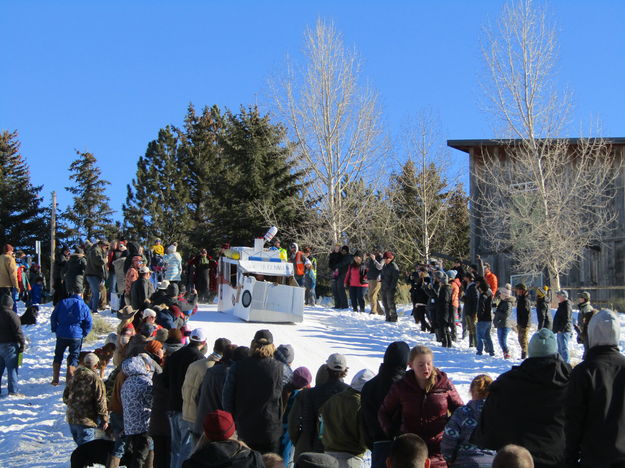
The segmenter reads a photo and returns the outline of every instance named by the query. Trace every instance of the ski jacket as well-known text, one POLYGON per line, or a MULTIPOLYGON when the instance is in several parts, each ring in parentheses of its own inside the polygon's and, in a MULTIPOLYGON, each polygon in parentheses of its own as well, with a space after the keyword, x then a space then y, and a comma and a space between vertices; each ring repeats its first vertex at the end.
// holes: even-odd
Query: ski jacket
POLYGON ((50 317, 51 331, 56 334, 57 338, 78 339, 83 339, 88 335, 92 327, 92 319, 90 309, 79 295, 73 295, 57 303, 50 317))
POLYGON ((121 398, 123 410, 124 432, 125 435, 143 434, 148 432, 153 399, 152 394, 153 387, 151 373, 147 368, 146 363, 141 357, 137 356, 125 360, 122 364, 122 371, 127 377, 121 388, 121 398))
POLYGON ((494 317, 493 321, 493 325, 497 328, 513 328, 512 311, 515 300, 515 297, 509 297, 504 300, 501 300, 497 306, 494 317))
POLYGON ((568 300, 559 303, 557 310, 554 316, 553 323, 553 333, 564 332, 572 332, 572 303, 568 300))
POLYGON ((530 324, 531 301, 528 293, 516 295, 517 311, 517 326, 520 328, 528 328, 530 324))

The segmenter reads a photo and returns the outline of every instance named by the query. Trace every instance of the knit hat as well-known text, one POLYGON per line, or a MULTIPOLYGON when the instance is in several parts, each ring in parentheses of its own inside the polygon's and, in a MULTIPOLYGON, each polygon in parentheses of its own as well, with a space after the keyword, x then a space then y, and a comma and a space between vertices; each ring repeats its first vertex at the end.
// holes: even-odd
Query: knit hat
POLYGON ((10 310, 14 309, 13 308, 14 302, 12 298, 9 294, 0 294, 0 306, 5 309, 10 310))
POLYGON ((585 291, 578 294, 578 297, 587 300, 585 301, 590 301, 590 293, 585 291))
POLYGON ((565 297, 563 298, 567 299, 569 298, 568 292, 564 290, 561 290, 556 293, 557 296, 565 297))
POLYGON ((110 343, 115 344, 117 343, 117 334, 115 333, 110 333, 107 337, 105 341, 105 345, 110 343))
POLYGON ((385 251, 383 255, 383 259, 394 259, 394 255, 392 251, 385 251))
POLYGON ((203 427, 205 435, 209 441, 223 441, 232 437, 235 432, 235 424, 232 415, 228 412, 220 410, 216 410, 207 414, 203 421, 203 427))
POLYGON ((293 347, 289 344, 283 344, 277 347, 277 354, 281 355, 281 356, 284 360, 284 361, 287 365, 291 365, 293 363, 294 359, 294 351, 293 347))
POLYGON ((144 319, 148 317, 156 317, 156 312, 151 309, 147 308, 143 311, 142 316, 143 320, 144 319))
POLYGON ((145 351, 155 355, 162 349, 163 345, 160 341, 154 340, 152 340, 147 343, 145 347, 145 351))
POLYGON ((158 329, 154 338, 157 341, 164 343, 167 339, 169 335, 169 331, 165 328, 161 328, 159 329, 158 329))
POLYGON ((451 279, 455 279, 457 275, 457 271, 452 269, 453 270, 448 270, 446 273, 450 280, 451 279))
POLYGON ((499 290, 500 293, 503 293, 510 297, 511 295, 512 297, 512 291, 507 286, 509 286, 510 285, 506 284, 506 287, 500 287, 499 290))
POLYGON ((86 354, 86 355, 83 359, 85 366, 91 368, 95 366, 99 363, 99 359, 97 355, 94 353, 90 352, 86 354))
POLYGON ((157 289, 162 290, 166 290, 168 287, 170 283, 168 280, 163 280, 157 284, 157 289))
POLYGON ((190 340, 192 341, 199 342, 205 342, 206 340, 206 336, 202 328, 197 328, 192 331, 192 332, 190 336, 190 340))
POLYGON ((175 253, 177 249, 177 246, 175 245, 171 245, 167 248, 167 252, 168 254, 175 253))
POLYGON ((603 309, 594 315, 591 319, 588 326, 588 335, 589 347, 592 348, 596 346, 618 346, 620 334, 620 324, 619 319, 615 313, 608 309, 603 309))
POLYGON ((547 291, 548 293, 549 287, 547 286, 543 286, 542 288, 538 288, 536 289, 536 293, 537 297, 543 298, 546 297, 547 291))
POLYGON ((410 349, 409 345, 401 340, 390 344, 387 348, 384 355, 383 362, 384 366, 391 369, 401 369, 402 371, 406 369, 409 357, 410 349))
POLYGON ((558 350, 556 336, 552 331, 546 328, 543 328, 533 335, 529 342, 528 349, 528 354, 530 358, 539 357, 543 357, 557 354, 558 350))
POLYGON ((153 324, 145 323, 141 326, 140 330, 140 334, 146 338, 149 338, 155 332, 156 328, 153 324))
POLYGON ((362 369, 354 376, 350 384, 351 388, 358 392, 361 392, 364 385, 376 375, 369 369, 362 369))
POLYGON ((299 389, 307 387, 311 384, 312 380, 312 375, 309 369, 305 367, 298 367, 293 373, 290 380, 291 385, 295 388, 299 389))
POLYGON ((132 318, 136 312, 130 305, 127 305, 117 312, 117 318, 120 320, 126 320, 132 318))
POLYGON ((336 458, 330 455, 323 453, 303 452, 297 459, 295 463, 294 468, 339 468, 339 464, 336 458))
POLYGON ((525 284, 523 283, 518 283, 515 288, 518 290, 525 291, 527 291, 527 288, 525 284))
POLYGON ((253 341, 259 344, 265 345, 268 344, 273 344, 273 336, 271 332, 270 331, 266 329, 262 329, 257 331, 254 336, 253 341))
POLYGON ((347 363, 346 358, 343 354, 335 353, 329 356, 326 362, 328 369, 336 371, 343 371, 347 370, 347 363))

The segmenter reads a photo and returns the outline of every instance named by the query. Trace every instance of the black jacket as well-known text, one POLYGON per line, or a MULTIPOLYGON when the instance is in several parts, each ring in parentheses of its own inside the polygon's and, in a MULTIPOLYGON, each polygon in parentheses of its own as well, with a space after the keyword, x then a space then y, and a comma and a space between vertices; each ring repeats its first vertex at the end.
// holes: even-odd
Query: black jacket
POLYGON ((168 295, 166 290, 162 289, 158 289, 151 295, 150 300, 153 305, 160 305, 164 304, 170 306, 174 303, 173 299, 168 295))
POLYGON ((517 326, 523 328, 527 328, 530 323, 530 318, 531 304, 530 299, 528 294, 516 295, 517 307, 517 326))
POLYGON ((479 294, 477 306, 477 322, 492 322, 493 318, 492 313, 492 293, 489 289, 486 293, 484 293, 478 290, 479 294))
POLYGON ((65 271, 69 257, 67 257, 60 252, 54 263, 53 280, 53 286, 56 290, 63 287, 65 271))
POLYGON ((227 441, 210 442, 197 449, 182 465, 183 468, 264 468, 264 465, 261 454, 255 451, 235 440, 225 440, 227 441))
MULTIPOLYGON (((393 383, 401 379, 405 374, 409 354, 410 350, 407 344, 402 342, 393 342, 387 349, 384 357, 384 361, 380 366, 378 375, 373 378, 364 385, 361 394, 361 419, 365 436, 365 442, 371 450, 374 442, 388 440, 388 438, 380 426, 378 419, 378 412, 389 390, 393 383)), ((398 413, 397 426, 398 430, 401 422, 401 417, 398 413)))
POLYGON ((196 346, 192 344, 183 347, 169 356, 166 361, 165 367, 163 373, 164 377, 163 381, 164 385, 168 390, 168 410, 172 411, 181 412, 183 403, 182 396, 182 388, 187 370, 190 364, 205 357, 196 346))
POLYGON ((23 332, 22 332, 20 319, 15 313, 12 308, 12 301, 9 295, 2 294, 0 297, 0 343, 17 343, 19 352, 23 352, 25 342, 23 332))
POLYGON ((383 267, 383 261, 381 256, 378 256, 374 262, 370 257, 366 260, 365 264, 367 268, 367 280, 379 280, 383 267))
POLYGON ((462 300, 464 304, 464 309, 463 307, 464 314, 471 317, 475 317, 477 310, 479 298, 479 292, 474 281, 473 283, 468 284, 465 290, 462 300))
POLYGON ((566 459, 568 467, 591 467, 596 468, 624 466, 625 462, 625 358, 616 346, 596 346, 588 350, 585 360, 575 367, 571 375, 566 402, 566 459), (581 457, 581 464, 576 463, 581 457))
POLYGON ((65 288, 68 294, 82 293, 84 288, 84 276, 87 264, 87 262, 83 255, 72 254, 69 259, 66 265, 64 281, 65 281, 65 288))
POLYGON ((227 372, 231 362, 223 363, 219 361, 212 367, 207 370, 202 381, 197 397, 197 415, 194 430, 195 434, 202 434, 203 430, 203 420, 208 413, 218 410, 224 410, 222 402, 222 395, 227 372))
POLYGON ((140 278, 132 283, 130 292, 131 302, 133 309, 137 310, 142 309, 148 305, 148 303, 146 303, 154 293, 154 287, 152 283, 149 279, 140 278))
POLYGON ((329 256, 329 261, 328 263, 330 271, 332 272, 338 268, 343 258, 343 255, 339 252, 331 252, 329 256))
POLYGON ((389 264, 385 264, 382 270, 381 277, 381 285, 382 289, 388 290, 392 290, 396 288, 397 284, 400 274, 399 268, 395 262, 391 261, 389 264))
POLYGON ((428 296, 424 289, 427 285, 422 278, 420 278, 418 271, 413 271, 409 277, 409 281, 411 285, 410 293, 413 304, 420 304, 427 305, 428 301, 428 296))
POLYGON ((553 333, 564 332, 572 332, 572 306, 570 301, 566 300, 558 304, 557 310, 554 316, 553 325, 553 333))
POLYGON ((483 409, 479 425, 474 434, 474 441, 479 447, 497 450, 507 444, 521 445, 532 453, 536 466, 547 467, 561 467, 564 461, 565 432, 565 418, 564 405, 571 367, 560 359, 558 355, 537 358, 528 358, 519 366, 515 366, 509 371, 499 376, 490 386, 490 392, 483 409))
POLYGON ((232 384, 225 384, 223 402, 232 404, 232 408, 225 406, 225 410, 230 411, 233 415, 240 439, 251 447, 277 443, 282 433, 281 411, 282 407, 281 399, 282 395, 283 364, 273 358, 261 358, 253 356, 243 359, 232 366, 227 378, 232 384), (225 395, 230 391, 232 395, 225 395))

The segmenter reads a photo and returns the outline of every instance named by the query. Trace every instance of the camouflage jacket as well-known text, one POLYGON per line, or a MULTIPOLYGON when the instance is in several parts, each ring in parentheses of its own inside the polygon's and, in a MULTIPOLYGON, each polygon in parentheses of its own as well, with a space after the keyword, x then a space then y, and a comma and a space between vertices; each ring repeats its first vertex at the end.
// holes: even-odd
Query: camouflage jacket
POLYGON ((97 427, 100 422, 108 422, 107 402, 105 386, 100 377, 92 370, 82 366, 78 366, 72 379, 65 389, 63 395, 63 401, 67 406, 67 410, 66 414, 68 423, 81 425, 89 427, 97 427))

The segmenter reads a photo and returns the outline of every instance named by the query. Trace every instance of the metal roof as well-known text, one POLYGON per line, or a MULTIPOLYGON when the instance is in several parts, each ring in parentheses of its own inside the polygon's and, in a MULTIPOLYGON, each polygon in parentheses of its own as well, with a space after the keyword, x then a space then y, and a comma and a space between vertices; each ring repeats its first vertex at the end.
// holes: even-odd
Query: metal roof
MULTIPOLYGON (((471 148, 482 147, 487 147, 506 146, 518 144, 523 140, 517 139, 466 139, 462 140, 447 140, 447 145, 452 148, 468 153, 471 148)), ((604 137, 603 140, 612 145, 625 145, 625 137, 604 137)), ((577 145, 582 138, 565 138, 564 141, 571 145, 577 145)))

